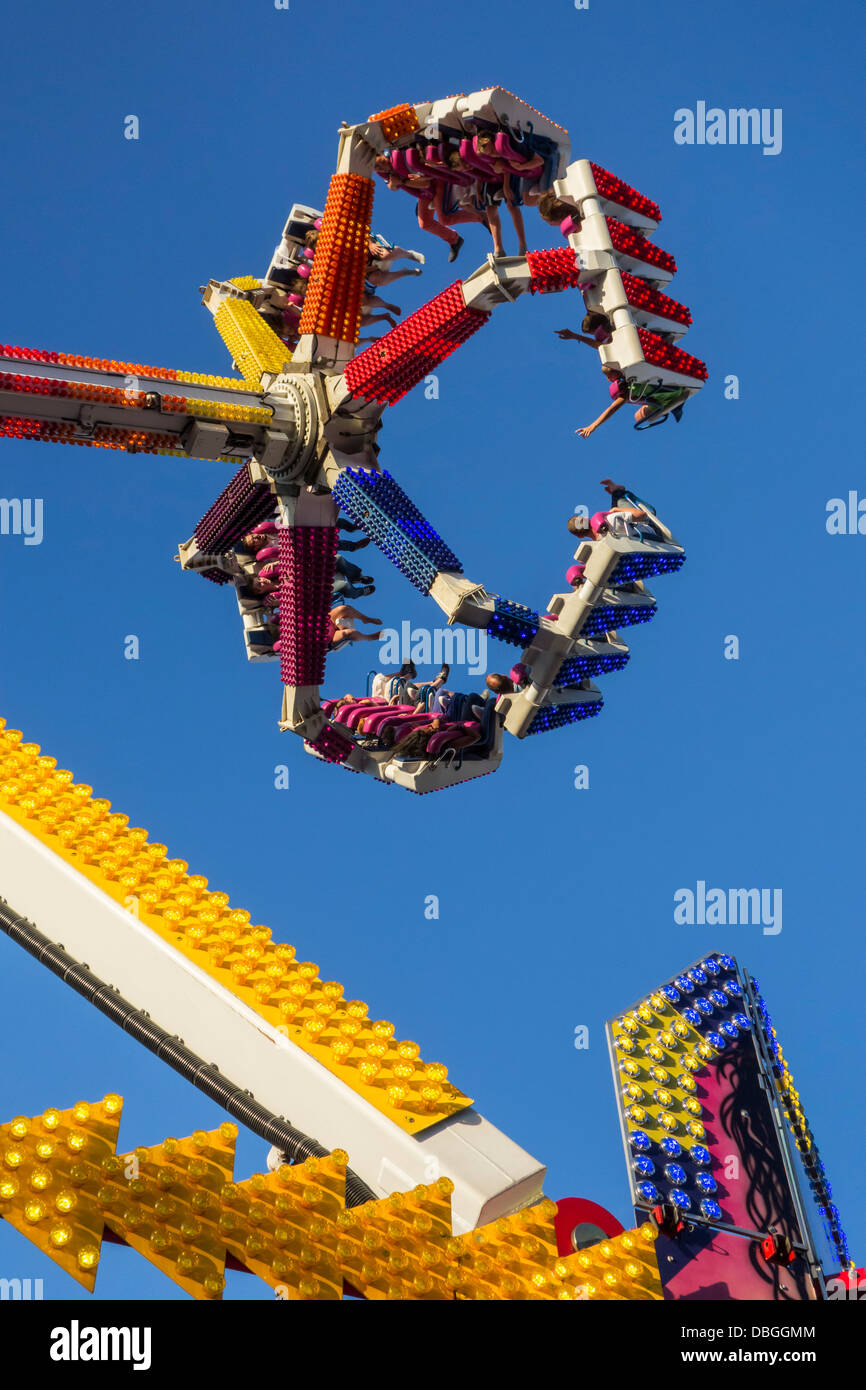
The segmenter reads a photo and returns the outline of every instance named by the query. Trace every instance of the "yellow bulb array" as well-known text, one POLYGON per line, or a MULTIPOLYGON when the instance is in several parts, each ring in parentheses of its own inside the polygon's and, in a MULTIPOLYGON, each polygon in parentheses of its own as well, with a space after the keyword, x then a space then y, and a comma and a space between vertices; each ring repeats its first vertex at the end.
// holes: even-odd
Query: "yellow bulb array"
POLYGON ((656 993, 613 1024, 612 1031, 619 1064, 619 1081, 629 1133, 643 1129, 655 1142, 669 1136, 701 1142, 704 1138, 703 1109, 695 1094, 697 1087, 692 1076, 719 1053, 673 1007, 663 994, 656 993))
POLYGON ((259 388, 258 382, 253 383, 240 379, 183 371, 177 371, 174 378, 179 382, 216 388, 258 393, 259 388))
POLYGON ((430 1185, 419 1185, 410 1192, 393 1194, 387 1198, 343 1211, 337 1219, 339 1237, 336 1252, 344 1277, 356 1292, 371 1300, 444 1299, 454 1297, 455 1256, 451 1249, 451 1181, 443 1178, 430 1185))
POLYGON ((95 1105, 82 1102, 67 1110, 49 1108, 36 1117, 16 1116, 10 1123, 0 1126, 0 1215, 91 1293, 94 1287, 106 1215, 94 1185, 87 1187, 87 1179, 99 1173, 101 1164, 114 1156, 122 1106, 121 1097, 111 1094, 95 1105))
POLYGON ((234 277, 227 282, 242 291, 252 291, 262 288, 262 282, 255 277, 250 275, 246 276, 234 277))
POLYGON ((50 1109, 35 1118, 19 1116, 0 1128, 0 1215, 92 1293, 104 1226, 197 1300, 219 1300, 224 1292, 226 1261, 229 1257, 266 1282, 282 1300, 338 1301, 346 1287, 371 1300, 509 1300, 660 1299, 662 1295, 653 1248, 654 1230, 650 1224, 568 1257, 558 1257, 553 1222, 557 1206, 548 1200, 460 1237, 451 1237, 451 1182, 447 1178, 350 1209, 345 1208, 346 1153, 340 1150, 237 1183, 233 1177, 236 1127, 232 1124, 119 1154, 115 1153, 122 1099, 113 1093, 98 1103, 80 1102, 69 1110, 50 1109))
POLYGON ((219 1299, 225 1286, 225 1248, 220 1225, 222 1210, 221 1192, 232 1182, 237 1127, 227 1122, 212 1132, 199 1131, 184 1139, 169 1138, 154 1148, 139 1147, 130 1153, 103 1160, 99 1173, 93 1176, 108 1228, 196 1299, 219 1299))
POLYGON ((560 1263, 568 1266, 569 1278, 573 1280, 572 1296, 580 1300, 603 1301, 660 1301, 664 1298, 654 1245, 658 1232, 652 1223, 647 1223, 581 1251, 560 1263))
POLYGON ((197 417, 227 420, 247 421, 263 425, 269 425, 273 417, 273 410, 267 407, 247 407, 231 403, 187 398, 186 405, 189 412, 197 417))
POLYGON ((265 373, 280 374, 284 364, 291 359, 291 352, 272 329, 267 325, 249 301, 228 298, 222 302, 215 315, 215 324, 245 380, 258 384, 265 373))
MULTIPOLYGON (((152 451, 159 456, 166 457, 176 457, 186 459, 198 457, 199 456, 189 454, 182 449, 166 448, 161 448, 156 450, 152 451)), ((218 463, 225 463, 231 465, 235 468, 243 461, 239 456, 219 456, 215 461, 218 463)), ((213 463, 215 460, 206 460, 213 463)))
POLYGON ((770 1033, 776 1044, 775 1059, 781 1069, 781 1077, 774 1077, 776 1087, 791 1134, 799 1151, 805 1155, 810 1154, 815 1147, 809 1133, 808 1122, 800 1098, 800 1094, 794 1084, 793 1077, 783 1053, 775 1028, 771 1027, 770 1033))
POLYGON ((251 924, 249 912, 231 907, 228 894, 211 889, 205 877, 189 872, 186 861, 168 858, 167 846, 150 842, 146 830, 130 827, 127 815, 112 812, 110 801, 94 797, 92 787, 74 782, 71 774, 0 719, 0 809, 122 906, 135 909, 137 919, 218 982, 405 1131, 417 1133, 473 1103, 453 1085, 443 1063, 422 1061, 418 1043, 398 1038, 394 1024, 370 1017, 366 1002, 344 998, 344 987, 335 981, 321 980, 315 963, 297 959, 294 946, 273 942, 268 927, 251 924))
POLYGON ((345 1208, 346 1152, 338 1150, 323 1158, 309 1158, 299 1165, 283 1166, 276 1173, 257 1174, 246 1181, 223 1189, 220 1229, 229 1254, 272 1287, 281 1298, 323 1301, 341 1299, 343 1278, 337 1252, 339 1237, 339 1219, 345 1208))
POLYGON ((459 1296, 472 1301, 517 1299, 530 1300, 569 1297, 567 1283, 555 1272, 558 1261, 554 1221, 557 1204, 545 1198, 541 1203, 472 1231, 451 1241, 451 1249, 458 1263, 458 1278, 454 1281, 459 1296))

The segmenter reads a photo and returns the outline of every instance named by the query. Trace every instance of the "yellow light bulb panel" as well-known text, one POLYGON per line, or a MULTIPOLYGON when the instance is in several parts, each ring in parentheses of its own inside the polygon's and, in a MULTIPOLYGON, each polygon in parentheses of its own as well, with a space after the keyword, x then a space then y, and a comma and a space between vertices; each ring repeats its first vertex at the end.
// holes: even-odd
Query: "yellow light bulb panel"
POLYGON ((642 1131, 657 1143, 670 1136, 687 1143, 703 1141, 703 1110, 695 1094, 698 1086, 693 1077, 717 1054, 696 1029, 682 1017, 662 995, 653 995, 635 1009, 612 1022, 611 1031, 618 1068, 618 1081, 627 1128, 630 1134, 642 1131))
POLYGON ((220 1226, 222 1190, 232 1181, 237 1127, 227 1121, 213 1132, 199 1131, 184 1139, 169 1138, 155 1148, 143 1148, 103 1161, 97 1196, 103 1205, 106 1225, 136 1251, 196 1299, 218 1299, 224 1288, 225 1247, 220 1226))
MULTIPOLYGON (((187 459, 198 456, 192 455, 181 449, 165 448, 159 448, 153 452, 161 457, 174 457, 187 459)), ((223 463, 237 468, 242 461, 241 456, 225 455, 221 455, 214 461, 218 463, 223 463)), ((213 463, 214 460, 207 460, 213 463)))
POLYGON ((117 1154, 116 1150, 122 1099, 112 1093, 99 1102, 80 1102, 69 1110, 48 1109, 36 1117, 18 1116, 1 1127, 0 1214, 92 1293, 105 1227, 197 1301, 219 1300, 224 1292, 226 1261, 230 1256, 288 1301, 334 1301, 343 1297, 344 1285, 370 1300, 552 1300, 656 1298, 661 1296, 652 1243, 654 1232, 648 1225, 571 1256, 558 1257, 554 1226, 556 1204, 547 1200, 459 1237, 452 1237, 451 1181, 446 1178, 352 1208, 344 1207, 348 1155, 341 1150, 238 1182, 233 1177, 237 1129, 232 1123, 117 1154))
POLYGON ((248 300, 226 299, 215 312, 215 324, 245 380, 258 384, 265 373, 280 374, 285 363, 291 359, 291 352, 272 329, 268 326, 248 300))
POLYGON ((66 1111, 51 1107, 35 1117, 18 1116, 0 1127, 0 1216, 89 1291, 93 1293, 106 1214, 96 1191, 103 1162, 114 1155, 122 1105, 121 1097, 109 1094, 99 1103, 80 1102, 66 1111))
POLYGON ((832 1188, 804 1110, 801 1100, 757 980, 750 976, 749 984, 754 996, 757 1024, 763 1036, 770 1058, 771 1076, 795 1147, 802 1163, 827 1238, 843 1268, 853 1268, 848 1240, 838 1209, 832 1198, 832 1188))
POLYGON ((246 380, 215 375, 181 371, 177 371, 174 379, 185 384, 205 386, 218 389, 229 389, 233 391, 259 393, 259 383, 251 383, 246 380))
POLYGON ((339 1237, 338 1222, 345 1209, 346 1152, 338 1150, 324 1158, 309 1158, 301 1164, 281 1167, 275 1173, 255 1175, 243 1183, 226 1185, 220 1195, 221 1207, 220 1230, 228 1252, 274 1289, 281 1298, 291 1300, 333 1301, 342 1298, 343 1275, 337 1251, 339 1237))
POLYGON ((436 1183, 418 1186, 410 1192, 392 1194, 386 1198, 346 1210, 338 1217, 339 1239, 337 1253, 346 1279, 355 1291, 374 1301, 389 1299, 440 1299, 454 1297, 448 1277, 454 1262, 447 1252, 451 1236, 451 1193, 454 1185, 448 1179, 441 1179, 436 1183))
POLYGON ((109 801, 94 796, 92 787, 74 782, 71 774, 0 719, 0 810, 117 902, 176 949, 405 1131, 415 1134, 473 1103, 449 1081, 445 1065, 422 1060, 417 1042, 398 1039, 393 1023, 372 1018, 364 1001, 345 999, 342 984, 321 979, 315 963, 297 959, 294 946, 272 942, 270 929, 251 923, 249 911, 232 908, 227 893, 210 889, 206 878, 190 872, 186 861, 168 858, 167 847, 150 841, 145 830, 129 826, 127 816, 113 812, 109 801))
POLYGON ((232 421, 245 421, 268 426, 273 418, 272 408, 247 406, 221 401, 214 401, 185 397, 164 396, 162 400, 162 409, 164 413, 179 413, 188 414, 198 418, 232 421))
POLYGON ((559 1271, 563 1282, 572 1286, 573 1296, 585 1301, 662 1301, 663 1293, 654 1244, 657 1236, 656 1228, 648 1221, 640 1226, 581 1251, 558 1262, 568 1269, 559 1271))
POLYGON ((540 1203, 461 1236, 452 1242, 452 1249, 458 1264, 457 1297, 469 1300, 533 1300, 565 1297, 566 1284, 556 1271, 558 1260, 554 1221, 557 1204, 547 1199, 540 1203))

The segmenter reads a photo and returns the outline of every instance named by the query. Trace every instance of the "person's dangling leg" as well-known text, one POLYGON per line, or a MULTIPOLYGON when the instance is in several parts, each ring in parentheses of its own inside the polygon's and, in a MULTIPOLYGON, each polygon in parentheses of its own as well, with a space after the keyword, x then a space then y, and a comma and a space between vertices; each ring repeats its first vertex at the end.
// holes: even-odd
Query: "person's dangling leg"
POLYGON ((382 631, 367 634, 361 633, 354 628, 342 628, 337 625, 333 640, 335 644, 344 642, 353 643, 361 641, 366 642, 375 642, 383 640, 386 634, 382 631))
POLYGON ((525 228, 521 208, 515 203, 513 204, 509 203, 508 206, 513 224, 518 237, 518 254, 522 256, 527 254, 527 250, 525 228))
POLYGON ((420 264, 425 264, 425 258, 422 253, 410 249, 394 246, 387 253, 384 257, 380 258, 380 263, 384 268, 389 269, 395 260, 402 259, 414 260, 420 264))
POLYGON ((400 314, 401 310, 399 306, 395 306, 386 301, 380 295, 370 295, 368 294, 364 296, 362 303, 362 316, 366 315, 368 310, 373 309, 381 309, 389 312, 393 314, 400 314))
MULTIPOLYGON (((397 322, 388 313, 376 315, 362 315, 361 322, 361 326, 365 328, 370 325, 379 322, 387 322, 391 328, 396 328, 397 322)), ((378 341, 377 338, 372 341, 378 341)))
POLYGON ((436 219, 435 213, 430 203, 425 203, 419 197, 418 202, 418 222, 421 229, 430 233, 445 241, 452 247, 459 238, 458 234, 446 226, 440 224, 436 219))
POLYGON ((330 616, 334 622, 338 624, 343 620, 357 620, 368 624, 377 625, 381 625, 382 620, 377 618, 369 617, 365 615, 355 608, 347 604, 341 604, 334 607, 331 611, 330 616))
POLYGON ((369 283, 377 287, 392 283, 406 277, 415 277, 421 275, 423 270, 419 267, 391 270, 381 269, 377 267, 367 271, 367 279, 369 283))
POLYGON ((364 577, 362 569, 357 565, 344 559, 342 556, 338 556, 337 565, 337 569, 338 573, 344 576, 351 583, 356 584, 363 580, 364 577))
POLYGON ((501 223, 498 210, 492 203, 485 209, 485 220, 493 240, 493 256, 504 256, 504 250, 501 223))
POLYGON ((442 219, 446 226, 449 226, 466 223, 484 223, 485 219, 482 213, 474 209, 458 208, 451 212, 442 214, 442 219))

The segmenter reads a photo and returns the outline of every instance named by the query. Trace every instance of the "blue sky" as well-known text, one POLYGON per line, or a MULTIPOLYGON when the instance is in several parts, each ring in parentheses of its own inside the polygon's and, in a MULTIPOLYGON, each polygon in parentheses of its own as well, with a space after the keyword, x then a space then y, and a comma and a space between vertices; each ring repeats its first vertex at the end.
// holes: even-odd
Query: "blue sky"
MULTIPOLYGON (((845 269, 863 211, 852 146, 860 119, 862 20, 851 7, 742 0, 719 6, 504 2, 484 12, 387 13, 331 0, 212 4, 187 13, 162 2, 124 9, 86 2, 18 10, 5 26, 0 280, 4 342, 200 371, 230 372, 227 356, 196 291, 209 278, 263 272, 292 201, 323 205, 340 125, 391 105, 501 83, 570 129, 573 150, 620 174, 663 207, 657 240, 680 264, 670 290, 695 316, 684 346, 708 362, 711 379, 679 424, 635 435, 624 412, 586 442, 573 434, 607 403, 606 387, 588 350, 553 335, 581 318, 578 296, 527 297, 497 316, 441 368, 438 401, 417 392, 386 414, 381 458, 481 583, 537 609, 560 587, 571 555, 564 523, 578 503, 601 505, 599 479, 610 474, 654 501, 689 552, 681 574, 653 581, 660 614, 633 635, 630 667, 603 680, 605 711, 587 724, 508 745, 500 772, 460 790, 419 799, 316 764, 278 727, 279 668, 246 665, 232 596, 180 571, 171 556, 228 478, 218 465, 0 440, 3 496, 44 498, 43 545, 0 535, 0 713, 253 914, 442 1062, 488 1117, 549 1166, 548 1194, 588 1196, 628 1219, 627 1189, 602 1021, 707 949, 728 949, 759 977, 834 1187, 855 1257, 864 1260, 866 1205, 857 1156, 864 1076, 856 1026, 862 1005, 862 821, 864 664, 859 611, 866 537, 827 535, 826 502, 866 486, 856 454, 861 324, 845 269), (783 889, 783 931, 676 925, 673 893, 697 883, 783 889), (783 150, 675 145, 674 111, 706 105, 783 109, 783 150), (140 636, 141 660, 123 660, 124 637, 140 636), (140 117, 140 140, 122 138, 126 115, 140 117), (274 767, 290 766, 290 789, 274 790, 274 767), (574 1050, 576 1025, 590 1026, 590 1050, 574 1050), (575 765, 589 766, 590 789, 574 790, 575 765), (439 895, 439 920, 424 919, 426 895, 439 895), (739 660, 723 659, 728 634, 740 638, 739 660), (739 377, 739 399, 724 399, 727 375, 739 377)), ((118 1090, 126 1097, 122 1148, 218 1124, 223 1114, 25 956, 1 942, 0 1004, 14 1056, 0 1078, 1 1119, 118 1090)), ((417 231, 409 199, 376 189, 375 229, 428 254, 424 277, 395 286, 395 301, 408 311, 453 281, 441 244, 417 231)), ((108 1246, 96 1290, 103 1297, 184 1297, 132 1253, 108 1246)), ((375 613, 389 625, 438 626, 440 615, 374 553, 375 613)), ((74 1284, 0 1224, 0 1273, 44 1276, 46 1297, 75 1297, 74 1284)), ((333 656, 325 690, 361 689, 374 646, 333 656)), ((249 1135, 239 1141, 239 1176, 261 1166, 264 1146, 249 1135)), ((456 269, 468 274, 489 248, 473 227, 456 269)), ((231 1275, 227 1297, 270 1297, 252 1277, 231 1275)), ((529 245, 557 245, 553 231, 532 218, 529 245)), ((514 650, 491 645, 489 669, 509 669, 514 650)))

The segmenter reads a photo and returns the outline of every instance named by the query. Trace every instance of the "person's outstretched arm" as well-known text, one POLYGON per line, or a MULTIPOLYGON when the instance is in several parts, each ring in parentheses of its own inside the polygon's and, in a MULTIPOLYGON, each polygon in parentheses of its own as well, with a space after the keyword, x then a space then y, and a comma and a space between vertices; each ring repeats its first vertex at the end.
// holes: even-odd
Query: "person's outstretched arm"
POLYGON ((577 429, 575 432, 582 437, 586 438, 607 420, 626 403, 625 398, 619 398, 600 415, 591 425, 577 429))
POLYGON ((569 329, 564 329, 555 331, 560 339, 577 341, 593 348, 598 348, 599 344, 597 340, 575 332, 569 329))

